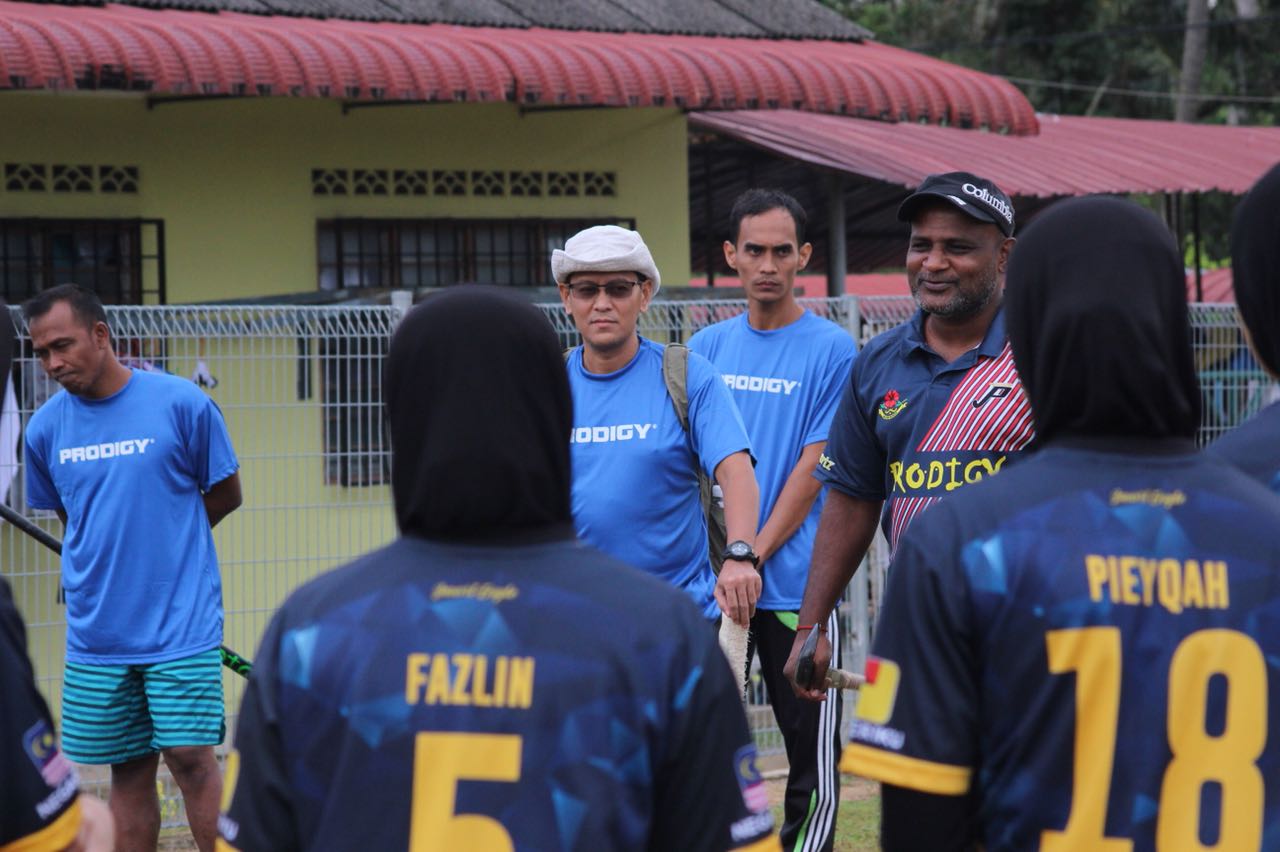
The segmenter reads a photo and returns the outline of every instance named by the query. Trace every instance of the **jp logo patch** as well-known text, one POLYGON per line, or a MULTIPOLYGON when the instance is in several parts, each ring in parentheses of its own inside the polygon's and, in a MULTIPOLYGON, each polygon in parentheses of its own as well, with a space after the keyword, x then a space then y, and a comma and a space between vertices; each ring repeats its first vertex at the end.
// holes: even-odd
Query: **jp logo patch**
POLYGON ((737 751, 734 757, 735 772, 746 807, 753 812, 765 811, 768 807, 768 797, 763 777, 756 764, 757 754, 755 746, 752 744, 744 746, 737 751))
POLYGON ((877 408, 877 412, 880 417, 885 420, 890 420, 897 416, 908 405, 908 400, 900 398, 899 393, 894 389, 890 389, 885 395, 883 399, 877 408))
POLYGON ((1014 385, 1007 383, 993 383, 981 397, 973 400, 971 404, 975 408, 979 408, 987 402, 991 400, 1000 399, 1006 397, 1013 391, 1014 385))

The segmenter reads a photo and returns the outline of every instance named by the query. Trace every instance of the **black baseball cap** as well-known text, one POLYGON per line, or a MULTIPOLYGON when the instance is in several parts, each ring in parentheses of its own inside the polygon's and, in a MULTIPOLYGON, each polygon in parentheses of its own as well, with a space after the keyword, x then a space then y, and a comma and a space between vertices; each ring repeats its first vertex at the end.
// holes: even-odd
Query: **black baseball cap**
POLYGON ((979 221, 996 225, 1006 237, 1012 236, 1015 226, 1013 205, 1008 196, 992 182, 967 172, 950 172, 927 176, 913 194, 903 201, 898 210, 897 218, 902 221, 910 222, 921 205, 933 198, 945 200, 969 216, 979 221))

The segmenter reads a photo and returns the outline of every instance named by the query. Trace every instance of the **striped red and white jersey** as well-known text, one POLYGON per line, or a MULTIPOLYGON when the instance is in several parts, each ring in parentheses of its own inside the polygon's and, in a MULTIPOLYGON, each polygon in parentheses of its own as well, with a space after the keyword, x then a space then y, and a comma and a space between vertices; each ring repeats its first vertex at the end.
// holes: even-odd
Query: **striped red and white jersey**
POLYGON ((955 490, 993 474, 1024 452, 1034 437, 1032 413, 1014 364, 1000 311, 980 346, 949 364, 925 345, 922 332, 923 315, 918 311, 911 320, 874 338, 857 357, 818 472, 819 478, 855 498, 885 501, 881 524, 892 550, 909 523, 930 505, 955 490))

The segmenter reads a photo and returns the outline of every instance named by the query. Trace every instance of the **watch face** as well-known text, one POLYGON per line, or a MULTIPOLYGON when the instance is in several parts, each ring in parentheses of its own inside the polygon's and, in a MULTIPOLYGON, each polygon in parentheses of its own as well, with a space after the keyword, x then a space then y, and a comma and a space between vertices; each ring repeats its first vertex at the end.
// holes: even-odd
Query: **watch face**
POLYGON ((752 555, 752 548, 746 542, 738 541, 731 544, 727 549, 728 555, 736 559, 749 559, 752 555))

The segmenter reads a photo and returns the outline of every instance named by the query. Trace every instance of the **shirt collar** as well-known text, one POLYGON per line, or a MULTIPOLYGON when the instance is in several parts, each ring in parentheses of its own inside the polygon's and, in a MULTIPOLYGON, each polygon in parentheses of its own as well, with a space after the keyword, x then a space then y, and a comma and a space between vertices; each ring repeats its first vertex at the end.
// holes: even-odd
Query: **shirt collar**
MULTIPOLYGON (((1000 355, 1006 342, 1005 323, 1002 304, 994 316, 982 343, 974 351, 980 356, 994 358, 1000 355)), ((926 344, 923 330, 925 315, 923 311, 917 308, 911 319, 907 332, 903 339, 903 356, 908 355, 916 349, 934 357, 938 357, 926 344)), ((957 363, 969 357, 969 352, 957 359, 957 363)))

